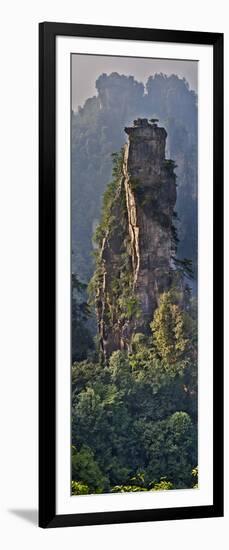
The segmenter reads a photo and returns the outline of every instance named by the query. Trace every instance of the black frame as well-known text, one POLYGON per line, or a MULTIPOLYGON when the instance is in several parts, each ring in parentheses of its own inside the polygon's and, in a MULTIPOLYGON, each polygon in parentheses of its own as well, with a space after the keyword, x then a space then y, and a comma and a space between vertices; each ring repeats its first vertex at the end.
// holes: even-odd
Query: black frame
POLYGON ((44 22, 39 25, 39 294, 39 462, 39 526, 44 528, 83 525, 154 521, 223 516, 223 34, 213 33, 135 28, 44 22), (56 399, 55 384, 56 380, 55 361, 56 336, 55 332, 56 314, 56 287, 55 283, 56 273, 56 254, 55 250, 56 230, 55 208, 56 202, 55 173, 55 140, 56 132, 55 119, 56 71, 55 40, 58 35, 149 41, 171 42, 209 45, 213 45, 213 87, 214 93, 213 106, 214 110, 213 117, 214 138, 213 157, 214 212, 213 216, 214 234, 214 264, 213 268, 214 280, 213 306, 214 310, 213 373, 213 384, 214 388, 213 407, 213 505, 175 508, 56 515, 56 449, 56 399))

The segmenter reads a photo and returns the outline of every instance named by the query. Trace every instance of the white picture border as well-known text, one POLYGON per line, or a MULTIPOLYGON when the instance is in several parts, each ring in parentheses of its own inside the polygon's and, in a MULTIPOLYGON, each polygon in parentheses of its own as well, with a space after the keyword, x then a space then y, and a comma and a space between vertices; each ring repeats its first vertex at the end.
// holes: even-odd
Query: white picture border
POLYGON ((57 310, 56 321, 57 341, 56 350, 56 394, 57 398, 56 415, 56 514, 65 514, 194 506, 213 505, 213 50, 211 46, 89 38, 58 36, 56 40, 56 173, 56 226, 57 230, 56 249, 57 258, 56 263, 57 282, 56 299, 57 310), (71 95, 70 60, 72 53, 83 53, 194 60, 198 60, 198 294, 199 355, 198 366, 198 443, 199 465, 199 488, 195 489, 134 493, 71 496, 70 490, 71 484, 71 358, 70 340, 71 328, 71 153, 71 110, 70 99, 71 95))

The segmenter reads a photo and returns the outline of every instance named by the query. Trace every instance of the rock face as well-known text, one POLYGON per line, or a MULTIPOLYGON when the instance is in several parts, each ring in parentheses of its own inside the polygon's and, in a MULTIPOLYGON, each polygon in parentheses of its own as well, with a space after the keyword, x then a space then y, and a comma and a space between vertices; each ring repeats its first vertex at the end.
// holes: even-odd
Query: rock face
POLYGON ((124 168, 125 178, 126 199, 131 240, 135 292, 139 299, 141 307, 143 323, 151 321, 153 312, 158 305, 159 296, 170 284, 172 240, 172 219, 176 198, 176 187, 173 161, 165 160, 165 144, 167 135, 165 129, 158 127, 154 119, 151 124, 145 119, 135 122, 133 127, 124 129, 130 138, 125 150, 124 168))
MULTIPOLYGON (((164 128, 158 127, 156 119, 136 119, 132 127, 124 128, 128 136, 128 141, 124 147, 122 173, 117 191, 112 214, 116 221, 124 215, 125 221, 123 232, 109 230, 104 238, 101 250, 102 277, 97 295, 97 311, 99 332, 102 349, 106 357, 116 349, 131 348, 131 339, 134 332, 147 332, 155 310, 159 303, 160 294, 170 286, 173 268, 172 261, 174 245, 172 235, 173 228, 172 221, 176 199, 176 176, 174 172, 174 162, 165 158, 165 146, 167 134, 164 128), (125 294, 127 302, 135 306, 126 314, 112 303, 112 293, 111 280, 120 282, 120 292, 125 294), (124 255, 127 259, 129 277, 128 282, 128 293, 125 288, 126 281, 120 260, 124 255), (114 314, 111 320, 111 310, 114 314)), ((116 299, 117 304, 122 302, 117 294, 116 299)))

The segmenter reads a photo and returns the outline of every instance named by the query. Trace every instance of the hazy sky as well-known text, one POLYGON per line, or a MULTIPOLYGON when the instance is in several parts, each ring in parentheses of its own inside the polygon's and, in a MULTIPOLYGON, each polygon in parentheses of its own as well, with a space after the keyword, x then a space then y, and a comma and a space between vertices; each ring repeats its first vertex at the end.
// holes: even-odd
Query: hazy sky
POLYGON ((145 84, 149 76, 157 72, 162 72, 168 75, 175 74, 186 79, 189 83, 191 89, 197 91, 198 62, 194 61, 172 60, 144 58, 125 57, 77 54, 72 54, 72 106, 73 110, 78 110, 78 105, 82 106, 87 98, 97 95, 95 84, 96 79, 103 73, 109 74, 113 72, 117 72, 128 76, 131 75, 137 80, 145 84))

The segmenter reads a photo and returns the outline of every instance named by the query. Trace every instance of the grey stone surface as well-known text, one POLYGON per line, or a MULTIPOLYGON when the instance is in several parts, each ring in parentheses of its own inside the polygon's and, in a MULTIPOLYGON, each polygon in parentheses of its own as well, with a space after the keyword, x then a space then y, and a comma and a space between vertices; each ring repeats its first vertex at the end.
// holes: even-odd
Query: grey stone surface
MULTIPOLYGON (((97 309, 98 325, 102 350, 107 358, 115 349, 131 349, 131 337, 134 332, 147 332, 155 310, 159 304, 160 294, 171 285, 172 259, 172 220, 176 198, 176 176, 174 172, 175 162, 165 159, 166 130, 157 126, 157 120, 137 119, 132 127, 124 128, 128 136, 128 141, 124 147, 123 175, 120 182, 120 189, 124 186, 125 205, 127 216, 127 240, 129 244, 128 252, 131 258, 133 291, 138 301, 141 315, 135 318, 129 319, 114 318, 113 324, 107 321, 107 312, 109 308, 110 279, 114 275, 122 243, 116 234, 108 234, 104 239, 101 251, 101 256, 103 260, 103 280, 98 292, 97 309)), ((117 200, 113 213, 117 220, 120 215, 120 207, 117 200)))

